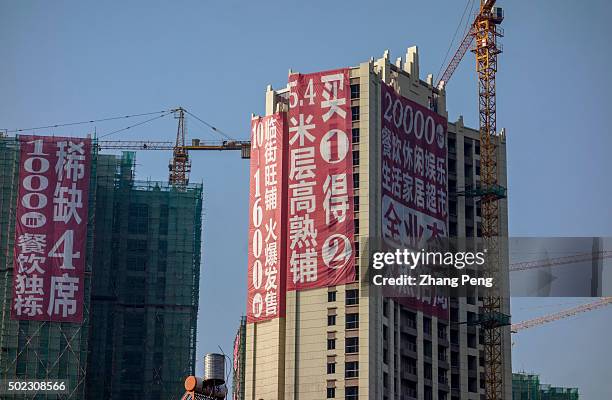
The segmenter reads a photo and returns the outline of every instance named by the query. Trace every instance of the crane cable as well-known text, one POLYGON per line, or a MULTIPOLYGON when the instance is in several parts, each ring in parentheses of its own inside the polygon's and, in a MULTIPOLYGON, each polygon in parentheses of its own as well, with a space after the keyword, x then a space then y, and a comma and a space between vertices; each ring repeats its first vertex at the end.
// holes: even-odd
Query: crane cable
MULTIPOLYGON (((94 123, 133 118, 147 116, 156 115, 155 117, 142 121, 138 123, 121 128, 102 135, 97 137, 100 139, 107 137, 153 121, 164 117, 176 111, 176 109, 169 109, 160 111, 127 115, 73 122, 53 124, 29 128, 21 128, 6 130, 7 133, 17 133, 36 130, 57 128, 90 124, 94 123)), ((233 140, 228 134, 188 110, 184 109, 185 112, 213 131, 221 135, 226 139, 233 140)))
POLYGON ((11 133, 15 133, 27 131, 31 131, 43 129, 57 128, 71 126, 89 124, 99 122, 103 122, 122 119, 127 119, 137 117, 168 113, 173 110, 164 110, 162 111, 136 114, 120 116, 97 119, 84 121, 64 123, 36 127, 30 128, 22 128, 18 129, 8 130, 5 132, 11 133))
POLYGON ((459 32, 460 28, 465 24, 462 37, 464 37, 470 24, 469 16, 471 15, 475 1, 476 0, 467 0, 463 13, 455 31, 451 41, 444 57, 441 65, 436 76, 435 82, 439 78, 442 73, 448 59, 448 57, 459 32), (463 21, 467 14, 468 18, 465 23, 463 21), (469 14, 467 11, 469 5, 469 14))

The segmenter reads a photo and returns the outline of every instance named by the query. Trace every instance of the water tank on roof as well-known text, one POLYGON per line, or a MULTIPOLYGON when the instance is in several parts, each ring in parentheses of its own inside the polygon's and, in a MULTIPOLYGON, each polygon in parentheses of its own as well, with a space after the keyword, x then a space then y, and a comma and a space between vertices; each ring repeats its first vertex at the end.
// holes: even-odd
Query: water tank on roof
POLYGON ((225 383, 225 357, 223 354, 213 353, 207 353, 204 358, 204 374, 203 379, 205 383, 213 383, 216 385, 220 385, 225 383))

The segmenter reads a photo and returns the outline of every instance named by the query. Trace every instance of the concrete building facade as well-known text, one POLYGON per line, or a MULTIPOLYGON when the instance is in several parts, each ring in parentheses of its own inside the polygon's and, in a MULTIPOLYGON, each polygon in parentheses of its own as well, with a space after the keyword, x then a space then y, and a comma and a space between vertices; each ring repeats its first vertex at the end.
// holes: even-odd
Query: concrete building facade
MULTIPOLYGON (((445 92, 434 90, 431 74, 425 82, 419 78, 419 64, 417 47, 408 48, 406 57, 391 61, 387 51, 382 58, 362 63, 350 69, 354 179, 355 234, 357 274, 355 282, 334 287, 288 292, 286 317, 247 326, 245 399, 250 400, 290 399, 303 400, 328 398, 394 400, 431 400, 484 399, 484 352, 480 327, 464 323, 477 318, 479 310, 478 294, 450 300, 450 319, 446 321, 406 307, 373 291, 368 284, 366 274, 370 253, 368 239, 381 237, 381 208, 380 91, 381 81, 389 84, 404 97, 430 108, 447 119, 445 92)), ((479 132, 464 126, 460 117, 457 122, 448 122, 448 154, 449 236, 474 237, 479 235, 480 212, 477 199, 458 195, 463 189, 479 185, 479 132)), ((266 96, 266 115, 288 110, 288 89, 273 90, 269 86, 266 96)), ((504 351, 504 373, 506 398, 511 398, 510 328, 505 330, 504 351)), ((498 176, 500 185, 506 186, 505 136, 501 136, 498 154, 498 176)), ((507 202, 500 200, 500 236, 507 236, 507 202)), ((503 269, 502 294, 507 295, 508 271, 503 269)))

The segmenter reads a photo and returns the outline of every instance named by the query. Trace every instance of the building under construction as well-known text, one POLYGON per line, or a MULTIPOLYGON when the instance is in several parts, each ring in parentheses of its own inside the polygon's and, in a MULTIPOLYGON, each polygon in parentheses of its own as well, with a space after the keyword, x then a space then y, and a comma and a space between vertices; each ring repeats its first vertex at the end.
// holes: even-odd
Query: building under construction
POLYGON ((570 388, 554 387, 548 384, 542 384, 538 375, 526 373, 512 373, 512 400, 579 400, 578 388, 570 388))
POLYGON ((0 338, 0 379, 67 379, 70 391, 66 394, 31 394, 5 398, 102 399, 171 398, 182 390, 184 378, 195 371, 195 358, 201 237, 202 185, 189 185, 183 190, 177 190, 166 183, 134 180, 135 153, 125 153, 121 156, 99 155, 93 145, 90 179, 85 291, 82 323, 13 320, 10 315, 13 277, 13 251, 15 231, 15 208, 19 175, 19 141, 15 138, 0 138, 0 255, 2 303, 2 314, 0 338))
POLYGON ((104 155, 98 156, 95 219, 94 267, 91 296, 90 356, 88 360, 87 399, 134 399, 138 398, 163 399, 171 398, 181 391, 185 377, 195 372, 196 324, 198 305, 201 233, 202 185, 192 183, 183 191, 176 190, 164 182, 134 181, 134 153, 125 152, 121 158, 104 155))

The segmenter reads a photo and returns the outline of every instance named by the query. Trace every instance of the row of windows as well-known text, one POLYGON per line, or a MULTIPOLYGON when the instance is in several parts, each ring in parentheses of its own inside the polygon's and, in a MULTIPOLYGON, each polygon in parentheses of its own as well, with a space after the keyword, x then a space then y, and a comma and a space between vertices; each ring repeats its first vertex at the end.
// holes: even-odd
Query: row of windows
MULTIPOLYGON (((347 386, 345 389, 345 400, 357 400, 358 398, 358 387, 356 386, 347 386)), ((328 387, 327 390, 327 397, 328 399, 337 397, 335 395, 335 387, 328 387)))
MULTIPOLYGON (((345 353, 350 354, 359 353, 359 337, 350 337, 345 339, 345 353)), ((336 339, 332 338, 327 340, 327 350, 336 350, 336 339)))
MULTIPOLYGON (((346 321, 345 328, 348 329, 355 329, 359 328, 359 314, 355 313, 350 313, 352 314, 346 314, 346 321)), ((327 326, 332 326, 336 325, 336 316, 335 314, 333 315, 328 315, 327 318, 327 326)))
MULTIPOLYGON (((359 303, 359 290, 357 289, 348 289, 345 293, 345 304, 348 305, 358 305, 359 303)), ((336 291, 329 291, 328 294, 328 302, 335 302, 337 293, 336 291)))
MULTIPOLYGON (((359 374, 359 363, 356 361, 351 361, 349 362, 345 362, 345 378, 357 378, 359 374)), ((336 374, 336 362, 327 362, 327 374, 336 374)))

